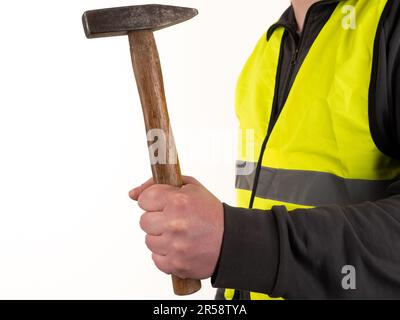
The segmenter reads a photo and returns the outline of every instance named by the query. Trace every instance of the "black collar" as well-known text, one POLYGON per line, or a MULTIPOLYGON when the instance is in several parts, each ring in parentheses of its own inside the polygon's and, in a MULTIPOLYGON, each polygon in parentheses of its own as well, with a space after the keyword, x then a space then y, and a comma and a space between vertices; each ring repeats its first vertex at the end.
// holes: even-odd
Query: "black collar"
MULTIPOLYGON (((269 40, 276 29, 280 27, 284 28, 294 35, 297 34, 297 22, 295 16, 294 11, 291 5, 283 14, 278 21, 271 26, 268 30, 267 35, 267 40, 269 40)), ((308 13, 312 13, 311 17, 313 20, 317 20, 321 14, 322 10, 324 10, 327 4, 337 3, 341 1, 346 1, 344 0, 322 0, 313 4, 310 8, 308 13), (317 8, 320 10, 313 10, 317 8)))

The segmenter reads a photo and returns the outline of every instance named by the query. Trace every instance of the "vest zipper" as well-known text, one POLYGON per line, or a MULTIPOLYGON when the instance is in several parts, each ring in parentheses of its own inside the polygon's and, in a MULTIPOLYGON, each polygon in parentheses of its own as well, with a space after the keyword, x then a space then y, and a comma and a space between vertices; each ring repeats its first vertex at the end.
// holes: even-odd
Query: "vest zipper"
MULTIPOLYGON (((307 13, 305 18, 303 31, 300 36, 294 52, 292 57, 289 69, 289 75, 285 84, 284 89, 284 98, 282 102, 283 106, 278 106, 278 93, 280 78, 283 56, 282 52, 284 39, 282 38, 281 46, 278 64, 278 73, 276 79, 274 96, 270 119, 266 137, 263 142, 257 165, 255 176, 253 184, 252 192, 249 204, 249 209, 253 208, 254 202, 256 195, 259 178, 261 170, 264 153, 269 140, 276 123, 286 103, 286 101, 290 91, 293 74, 295 68, 298 60, 299 53, 302 48, 303 40, 306 33, 307 28, 309 19, 312 11, 315 6, 319 5, 318 1, 310 7, 307 13)), ((295 36, 291 35, 295 41, 295 36)))

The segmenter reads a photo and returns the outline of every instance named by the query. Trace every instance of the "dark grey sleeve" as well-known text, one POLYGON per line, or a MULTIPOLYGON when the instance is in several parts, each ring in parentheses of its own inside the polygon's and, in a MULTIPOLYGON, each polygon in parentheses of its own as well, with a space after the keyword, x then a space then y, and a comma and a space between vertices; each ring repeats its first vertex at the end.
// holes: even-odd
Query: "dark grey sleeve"
POLYGON ((224 204, 224 213, 225 217, 224 230, 224 237, 219 261, 216 272, 212 278, 213 285, 220 288, 251 289, 258 292, 270 292, 274 284, 278 267, 278 259, 276 258, 279 254, 278 230, 274 215, 266 215, 264 211, 251 209, 251 214, 248 212, 250 209, 234 208, 224 204), (267 274, 264 270, 268 270, 267 274))
POLYGON ((212 279, 213 287, 234 288, 264 293, 277 297, 292 299, 370 299, 389 298, 400 299, 400 182, 391 185, 389 192, 393 196, 373 203, 369 202, 345 207, 331 206, 309 209, 300 209, 288 212, 285 207, 275 207, 269 212, 225 206, 225 231, 223 244, 218 266, 212 279), (348 284, 346 276, 350 275, 346 266, 355 267, 354 279, 355 289, 348 289, 343 283, 348 284))
POLYGON ((395 0, 389 0, 384 14, 382 28, 376 38, 376 47, 374 51, 374 59, 370 90, 370 101, 369 114, 371 134, 376 145, 382 152, 389 156, 400 160, 400 60, 400 2, 395 0))

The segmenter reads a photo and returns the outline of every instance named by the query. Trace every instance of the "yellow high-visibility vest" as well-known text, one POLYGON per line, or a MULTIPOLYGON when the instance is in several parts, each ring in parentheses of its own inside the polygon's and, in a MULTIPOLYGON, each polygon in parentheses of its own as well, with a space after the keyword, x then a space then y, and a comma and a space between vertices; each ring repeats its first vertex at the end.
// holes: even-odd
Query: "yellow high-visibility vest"
MULTIPOLYGON (((280 26, 268 40, 264 34, 246 64, 238 82, 236 97, 236 112, 240 124, 238 162, 238 173, 236 182, 238 207, 249 207, 256 172, 257 162, 261 164, 253 208, 268 210, 277 205, 285 205, 289 211, 298 208, 309 208, 328 205, 346 205, 377 200, 384 197, 387 186, 400 177, 399 162, 383 154, 376 146, 370 133, 369 112, 371 75, 373 68, 375 40, 378 28, 387 0, 349 0, 340 2, 314 42, 297 75, 281 113, 266 144, 262 146, 267 134, 274 97, 279 57, 284 29, 280 26), (353 13, 355 20, 349 26, 348 13, 353 13)), ((250 299, 270 299, 267 295, 251 292, 250 299)), ((234 290, 226 289, 225 298, 229 300, 233 298, 234 290)))

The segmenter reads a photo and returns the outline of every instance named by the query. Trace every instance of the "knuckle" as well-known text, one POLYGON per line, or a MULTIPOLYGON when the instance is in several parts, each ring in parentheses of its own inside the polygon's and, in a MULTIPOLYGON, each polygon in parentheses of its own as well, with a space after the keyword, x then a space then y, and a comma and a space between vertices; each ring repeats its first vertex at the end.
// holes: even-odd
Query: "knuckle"
POLYGON ((186 221, 182 219, 174 219, 176 220, 172 220, 169 224, 169 228, 171 232, 175 234, 179 234, 186 233, 187 229, 188 231, 188 226, 186 221))
POLYGON ((171 201, 173 206, 176 210, 184 210, 189 207, 190 201, 189 196, 184 193, 180 192, 175 194, 174 195, 171 201))
POLYGON ((171 246, 173 246, 173 250, 175 254, 175 255, 182 256, 187 256, 189 252, 189 246, 187 244, 180 242, 176 242, 171 246))

